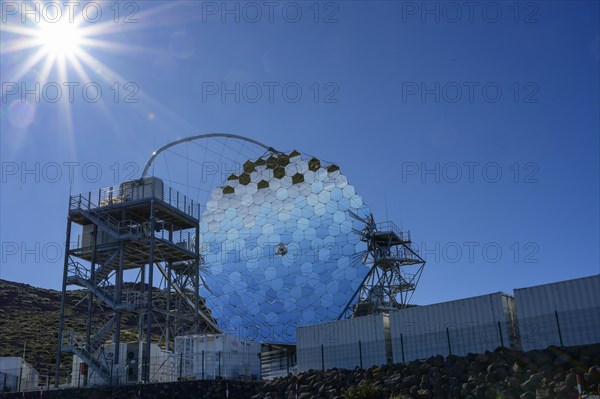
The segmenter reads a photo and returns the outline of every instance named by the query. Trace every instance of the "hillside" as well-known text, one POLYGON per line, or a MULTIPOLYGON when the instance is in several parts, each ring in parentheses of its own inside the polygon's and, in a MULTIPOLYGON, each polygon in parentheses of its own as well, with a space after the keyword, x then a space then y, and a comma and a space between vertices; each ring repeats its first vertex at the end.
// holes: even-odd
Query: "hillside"
MULTIPOLYGON (((55 358, 60 306, 60 291, 37 288, 26 284, 17 283, 4 280, 0 280, 0 356, 22 356, 25 348, 25 359, 35 367, 41 373, 46 373, 48 369, 53 370, 55 358)), ((82 299, 84 295, 83 290, 69 291, 68 301, 74 304, 82 299)))
MULTIPOLYGON (((60 291, 34 287, 26 284, 0 280, 0 356, 22 356, 25 348, 25 359, 44 376, 50 369, 53 376, 55 364, 60 306, 60 291)), ((87 303, 84 290, 69 290, 67 296, 67 317, 65 323, 67 329, 81 334, 85 334, 85 314, 87 310, 87 303)), ((137 317, 125 317, 122 321, 122 342, 137 341, 137 317)), ((61 359, 63 374, 71 371, 71 355, 65 353, 61 359)), ((105 317, 106 309, 97 306, 95 313, 101 317, 105 317)), ((156 299, 156 305, 164 307, 163 298, 156 299)), ((159 320, 162 315, 155 315, 159 320)))

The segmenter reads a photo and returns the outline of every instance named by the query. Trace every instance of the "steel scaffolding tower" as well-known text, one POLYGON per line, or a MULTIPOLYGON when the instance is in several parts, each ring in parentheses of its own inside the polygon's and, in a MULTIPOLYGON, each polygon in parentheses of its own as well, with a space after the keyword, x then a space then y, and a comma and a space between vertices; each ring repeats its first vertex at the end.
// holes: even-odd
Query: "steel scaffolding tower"
POLYGON ((363 231, 354 230, 367 245, 367 249, 361 256, 360 262, 372 265, 369 272, 352 298, 341 313, 339 318, 356 317, 371 314, 384 313, 408 307, 423 270, 425 262, 412 247, 412 243, 409 232, 403 232, 392 222, 375 223, 372 214, 365 218, 359 216, 351 212, 352 216, 365 224, 363 231))
POLYGON ((55 376, 55 387, 59 382, 60 354, 73 353, 82 359, 88 367, 107 383, 117 382, 111 372, 112 367, 128 360, 119 358, 119 350, 115 349, 110 368, 101 357, 104 344, 111 343, 118 349, 126 329, 136 329, 141 355, 138 365, 131 366, 129 381, 151 381, 150 360, 151 343, 157 343, 166 350, 171 350, 174 336, 205 332, 219 332, 217 325, 199 297, 201 256, 199 250, 199 204, 179 192, 168 187, 158 178, 148 177, 123 183, 118 187, 70 196, 69 205, 55 376), (68 286, 78 286, 86 291, 87 302, 74 304, 67 303, 67 290, 68 286), (68 329, 77 324, 85 327, 85 334, 81 335, 68 329), (75 309, 87 305, 87 310, 75 309), (81 233, 76 236, 75 228, 81 233))

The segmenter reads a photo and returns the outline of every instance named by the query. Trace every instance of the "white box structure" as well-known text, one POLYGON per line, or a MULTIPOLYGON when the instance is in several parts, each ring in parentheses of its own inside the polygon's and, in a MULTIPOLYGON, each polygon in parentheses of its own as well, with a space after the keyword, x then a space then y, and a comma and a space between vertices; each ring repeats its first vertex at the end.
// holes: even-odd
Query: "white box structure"
MULTIPOLYGON (((100 350, 100 361, 105 365, 107 369, 112 370, 113 379, 117 384, 134 383, 141 381, 140 346, 138 342, 120 344, 119 359, 119 364, 113 364, 115 352, 115 344, 104 345, 100 350)), ((163 350, 156 344, 151 344, 150 367, 150 381, 155 382, 170 382, 174 381, 174 366, 173 355, 171 352, 163 350)), ((108 382, 100 377, 84 364, 83 360, 74 354, 72 365, 71 386, 78 387, 83 386, 86 384, 90 386, 99 385, 106 385, 108 382)))
POLYGON ((587 277, 519 289, 515 289, 516 312, 519 326, 523 350, 544 349, 550 345, 563 346, 570 346, 600 343, 600 275, 587 277))
MULTIPOLYGON (((83 225, 81 237, 81 247, 86 249, 86 250, 90 251, 94 243, 94 224, 83 225)), ((114 237, 107 233, 99 229, 97 233, 97 245, 106 245, 116 243, 117 241, 114 237)), ((116 229, 119 226, 112 226, 116 229)))
POLYGON ((156 177, 147 177, 142 180, 133 180, 122 183, 120 187, 120 197, 125 200, 136 200, 154 197, 154 198, 163 199, 164 191, 164 184, 162 180, 156 177))
POLYGON ((438 355, 446 356, 450 354, 462 356, 471 353, 481 353, 502 346, 519 349, 518 334, 514 312, 514 298, 504 293, 500 292, 491 294, 424 306, 417 306, 390 313, 390 324, 394 363, 403 363, 417 359, 423 359, 438 355))
POLYGON ((175 338, 174 354, 176 365, 176 378, 214 379, 220 378, 229 379, 260 379, 260 355, 262 347, 262 343, 242 339, 232 334, 207 334, 201 335, 180 336, 175 338))
POLYGON ((312 369, 318 370, 336 368, 353 369, 357 367, 366 368, 391 363, 392 359, 390 339, 389 317, 384 314, 378 314, 353 318, 332 322, 297 328, 297 347, 296 345, 298 371, 302 372, 312 369))
POLYGON ((16 392, 36 390, 39 389, 39 373, 28 363, 22 357, 0 357, 0 392, 16 392))

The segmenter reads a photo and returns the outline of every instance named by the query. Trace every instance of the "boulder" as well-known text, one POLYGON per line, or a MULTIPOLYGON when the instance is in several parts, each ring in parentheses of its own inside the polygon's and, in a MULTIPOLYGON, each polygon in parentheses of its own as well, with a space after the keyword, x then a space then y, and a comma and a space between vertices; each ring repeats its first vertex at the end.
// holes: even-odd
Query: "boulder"
POLYGON ((566 375, 565 380, 565 385, 570 388, 575 388, 577 385, 577 378, 575 374, 574 373, 570 373, 566 375))
POLYGON ((417 385, 419 382, 419 377, 415 375, 410 375, 408 376, 403 378, 402 380, 402 384, 408 387, 411 387, 417 385))
POLYGON ((529 392, 535 393, 536 389, 540 386, 543 379, 543 377, 539 374, 532 374, 527 381, 524 382, 521 386, 524 391, 529 392))

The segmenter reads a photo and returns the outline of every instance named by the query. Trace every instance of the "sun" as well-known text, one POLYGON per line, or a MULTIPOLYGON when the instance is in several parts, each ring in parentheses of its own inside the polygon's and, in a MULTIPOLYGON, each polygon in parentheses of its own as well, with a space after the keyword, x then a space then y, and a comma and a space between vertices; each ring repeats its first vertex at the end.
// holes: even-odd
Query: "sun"
POLYGON ((37 31, 37 37, 39 44, 47 55, 60 58, 76 56, 80 52, 83 36, 81 29, 78 28, 77 24, 64 20, 52 23, 46 22, 39 25, 37 31))
MULTIPOLYGON (((3 80, 2 89, 3 98, 11 102, 10 113, 18 116, 23 113, 30 115, 33 120, 38 103, 48 103, 47 107, 59 106, 58 119, 70 137, 74 136, 72 112, 75 101, 90 103, 87 89, 93 86, 100 97, 102 85, 106 86, 106 99, 121 100, 118 88, 122 87, 124 92, 131 88, 138 91, 137 86, 130 78, 120 75, 114 67, 103 62, 101 56, 107 57, 112 62, 122 62, 115 54, 157 56, 156 48, 120 40, 126 32, 136 32, 140 38, 144 30, 155 28, 151 23, 133 23, 145 15, 159 16, 175 7, 173 2, 147 8, 126 21, 123 14, 118 14, 119 2, 32 1, 23 0, 9 2, 2 8, 0 28, 0 60, 3 80), (11 87, 12 95, 5 94, 5 82, 11 87), (88 12, 89 6, 96 10, 96 15, 88 12), (103 19, 101 8, 106 5, 103 19), (108 90, 113 90, 114 96, 109 96, 108 90)), ((163 109, 160 103, 140 91, 139 95, 155 109, 163 109)), ((98 101, 99 109, 111 118, 108 101, 98 101)), ((130 8, 122 5, 123 13, 130 8)), ((129 96, 131 92, 121 95, 129 96)), ((145 108, 144 116, 148 115, 145 108)))

